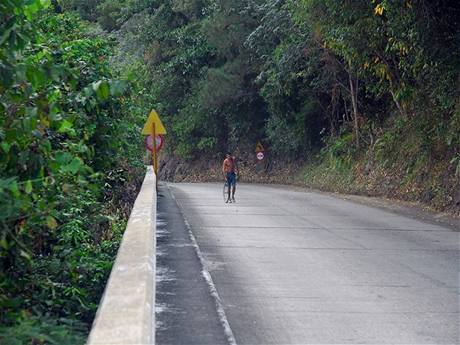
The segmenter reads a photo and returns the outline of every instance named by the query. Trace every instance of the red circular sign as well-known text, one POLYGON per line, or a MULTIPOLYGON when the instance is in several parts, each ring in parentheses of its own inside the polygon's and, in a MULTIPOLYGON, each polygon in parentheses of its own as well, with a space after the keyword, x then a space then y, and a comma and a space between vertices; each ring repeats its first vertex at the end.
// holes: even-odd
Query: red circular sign
POLYGON ((258 160, 263 160, 264 156, 264 153, 262 152, 257 152, 256 156, 258 160))
MULTIPOLYGON (((164 144, 164 136, 162 135, 156 135, 156 150, 157 152, 160 151, 164 144)), ((153 136, 151 135, 145 137, 145 143, 146 147, 149 151, 153 152, 153 136)))

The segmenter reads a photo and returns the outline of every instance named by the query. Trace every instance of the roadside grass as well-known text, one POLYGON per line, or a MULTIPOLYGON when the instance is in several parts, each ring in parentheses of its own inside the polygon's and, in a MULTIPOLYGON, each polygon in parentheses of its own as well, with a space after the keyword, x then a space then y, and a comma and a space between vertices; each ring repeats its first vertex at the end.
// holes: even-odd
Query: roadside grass
POLYGON ((371 196, 379 196, 401 200, 419 202, 437 211, 459 212, 455 205, 455 200, 459 182, 459 177, 446 149, 439 144, 436 151, 436 145, 424 145, 424 140, 419 130, 409 129, 397 132, 389 129, 374 145, 360 151, 337 151, 337 147, 341 147, 345 144, 351 145, 350 140, 337 139, 331 140, 326 148, 300 170, 300 175, 306 187, 333 192, 371 196))

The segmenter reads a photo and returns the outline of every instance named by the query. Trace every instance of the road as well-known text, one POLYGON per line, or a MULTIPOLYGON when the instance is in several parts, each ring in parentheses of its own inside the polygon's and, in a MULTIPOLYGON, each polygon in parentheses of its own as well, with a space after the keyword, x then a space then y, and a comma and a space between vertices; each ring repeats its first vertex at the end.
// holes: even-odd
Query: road
MULTIPOLYGON (((201 263, 205 282, 201 282, 201 292, 206 287, 209 296, 204 303, 211 312, 205 312, 214 324, 217 317, 223 328, 227 344, 248 344, 459 344, 459 232, 451 228, 323 194, 262 185, 242 184, 238 186, 236 204, 224 204, 220 184, 169 184, 167 192, 173 195, 185 223, 189 238, 201 263)), ((166 336, 166 327, 157 339, 159 343, 174 343, 174 335, 166 336)), ((179 303, 187 296, 183 294, 169 299, 169 304, 179 303)), ((222 343, 222 336, 218 335, 219 340, 202 340, 202 343, 222 343)), ((183 320, 198 318, 199 314, 194 311, 183 320)), ((176 293, 163 289, 163 296, 176 293)), ((202 326, 189 326, 199 333, 202 326)), ((188 343, 183 338, 176 343, 188 343)))

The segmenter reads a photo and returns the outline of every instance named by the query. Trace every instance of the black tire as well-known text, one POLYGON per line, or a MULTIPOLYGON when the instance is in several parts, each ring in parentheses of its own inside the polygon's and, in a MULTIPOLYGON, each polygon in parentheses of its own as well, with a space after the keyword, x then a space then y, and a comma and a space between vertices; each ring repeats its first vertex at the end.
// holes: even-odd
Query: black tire
POLYGON ((229 189, 230 187, 227 181, 225 181, 223 188, 223 199, 226 204, 229 200, 229 189))

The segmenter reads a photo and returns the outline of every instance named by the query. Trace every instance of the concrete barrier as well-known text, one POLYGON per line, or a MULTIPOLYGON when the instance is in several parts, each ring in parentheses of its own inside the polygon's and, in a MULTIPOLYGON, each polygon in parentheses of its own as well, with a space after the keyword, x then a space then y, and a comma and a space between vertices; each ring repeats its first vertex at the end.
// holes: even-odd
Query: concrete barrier
POLYGON ((137 197, 114 264, 96 315, 87 343, 89 345, 130 344, 154 344, 155 339, 155 242, 157 197, 156 192, 156 177, 151 167, 149 167, 141 189, 137 197))

